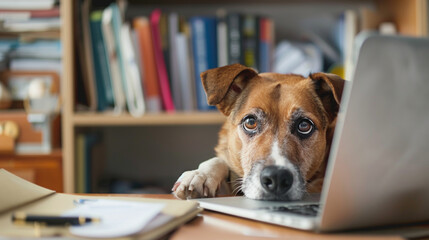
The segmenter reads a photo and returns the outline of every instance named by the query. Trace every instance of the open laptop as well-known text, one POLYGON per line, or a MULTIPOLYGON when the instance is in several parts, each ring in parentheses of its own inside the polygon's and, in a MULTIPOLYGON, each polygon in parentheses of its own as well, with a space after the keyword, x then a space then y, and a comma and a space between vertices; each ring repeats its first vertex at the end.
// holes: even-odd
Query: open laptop
POLYGON ((310 195, 301 202, 283 202, 252 200, 242 197, 197 199, 202 207, 206 209, 257 220, 305 230, 326 231, 334 231, 384 225, 407 223, 429 220, 429 64, 429 39, 416 39, 400 37, 389 37, 380 36, 370 38, 364 43, 361 49, 353 81, 346 84, 331 151, 326 177, 321 195, 310 195))

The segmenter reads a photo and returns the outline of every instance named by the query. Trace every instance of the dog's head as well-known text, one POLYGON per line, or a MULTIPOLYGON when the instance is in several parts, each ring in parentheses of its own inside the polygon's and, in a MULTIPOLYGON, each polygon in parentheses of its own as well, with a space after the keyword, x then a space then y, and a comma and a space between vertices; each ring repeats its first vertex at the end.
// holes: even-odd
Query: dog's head
POLYGON ((341 98, 344 80, 334 74, 316 73, 306 78, 299 75, 267 73, 259 74, 250 68, 236 64, 209 70, 201 74, 202 82, 206 92, 208 103, 216 106, 228 118, 220 133, 219 143, 216 149, 218 156, 226 160, 230 168, 242 178, 242 191, 247 197, 257 199, 286 200, 293 200, 300 199, 312 183, 323 178, 328 154, 341 98))

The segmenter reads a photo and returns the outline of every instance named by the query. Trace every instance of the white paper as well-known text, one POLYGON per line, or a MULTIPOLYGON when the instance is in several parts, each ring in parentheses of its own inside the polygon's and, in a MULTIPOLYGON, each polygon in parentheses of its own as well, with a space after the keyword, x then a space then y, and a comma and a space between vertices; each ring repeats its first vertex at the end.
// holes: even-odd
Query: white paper
POLYGON ((99 199, 87 201, 83 204, 63 214, 65 216, 79 216, 95 218, 99 218, 101 221, 97 223, 90 223, 80 226, 74 226, 70 227, 70 232, 74 235, 83 237, 104 238, 118 237, 130 235, 137 233, 143 229, 152 219, 160 213, 164 206, 164 204, 156 203, 149 203, 124 201, 99 199))

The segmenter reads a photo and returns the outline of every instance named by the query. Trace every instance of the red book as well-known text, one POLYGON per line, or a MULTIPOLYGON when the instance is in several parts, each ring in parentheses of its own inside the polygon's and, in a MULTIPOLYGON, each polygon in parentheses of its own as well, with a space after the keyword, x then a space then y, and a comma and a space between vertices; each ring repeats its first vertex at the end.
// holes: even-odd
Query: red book
POLYGON ((162 49, 161 43, 160 24, 161 12, 159 9, 155 9, 150 16, 150 22, 151 26, 154 51, 156 64, 158 75, 159 80, 159 84, 161 91, 161 95, 164 109, 168 112, 173 112, 175 109, 172 97, 167 71, 163 54, 162 49))

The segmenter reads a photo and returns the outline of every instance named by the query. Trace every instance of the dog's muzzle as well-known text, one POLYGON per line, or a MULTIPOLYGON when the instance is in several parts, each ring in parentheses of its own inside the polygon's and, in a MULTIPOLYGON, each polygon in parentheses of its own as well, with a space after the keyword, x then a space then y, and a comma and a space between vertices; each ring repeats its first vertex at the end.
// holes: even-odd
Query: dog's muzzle
POLYGON ((287 169, 278 166, 272 165, 270 166, 266 166, 262 171, 260 175, 260 182, 262 186, 267 192, 276 196, 282 196, 286 194, 293 185, 293 176, 291 172, 287 169))

